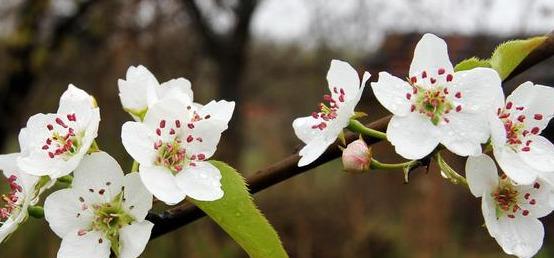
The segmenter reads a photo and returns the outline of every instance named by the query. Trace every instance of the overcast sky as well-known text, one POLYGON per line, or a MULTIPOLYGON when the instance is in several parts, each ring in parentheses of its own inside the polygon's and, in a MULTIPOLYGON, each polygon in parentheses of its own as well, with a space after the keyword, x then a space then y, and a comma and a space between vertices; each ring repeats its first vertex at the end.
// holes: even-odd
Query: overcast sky
POLYGON ((526 33, 531 34, 544 34, 554 29, 554 0, 264 0, 255 15, 252 29, 258 38, 283 41, 304 41, 313 36, 315 28, 332 35, 325 35, 332 41, 339 45, 362 41, 368 41, 363 47, 370 47, 378 45, 385 33, 397 31, 412 31, 431 32, 441 34, 455 33, 468 34, 480 32, 505 35, 526 33))

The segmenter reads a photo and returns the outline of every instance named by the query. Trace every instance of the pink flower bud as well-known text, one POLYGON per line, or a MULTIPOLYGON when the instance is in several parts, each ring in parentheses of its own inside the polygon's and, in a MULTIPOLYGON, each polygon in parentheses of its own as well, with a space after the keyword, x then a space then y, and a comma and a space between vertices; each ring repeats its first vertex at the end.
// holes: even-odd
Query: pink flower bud
POLYGON ((348 172, 357 173, 367 171, 369 170, 371 161, 371 149, 367 145, 363 139, 359 139, 347 145, 346 149, 343 150, 342 159, 344 170, 348 172))

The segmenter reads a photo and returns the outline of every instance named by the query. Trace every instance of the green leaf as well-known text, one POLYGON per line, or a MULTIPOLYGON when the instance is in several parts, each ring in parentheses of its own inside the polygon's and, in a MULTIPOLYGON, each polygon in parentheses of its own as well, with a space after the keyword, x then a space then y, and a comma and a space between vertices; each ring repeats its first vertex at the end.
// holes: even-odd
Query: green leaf
POLYGON ((224 192, 224 197, 219 200, 211 202, 207 202, 188 199, 201 209, 226 231, 248 254, 251 258, 275 258, 288 257, 283 247, 279 237, 275 230, 261 212, 257 208, 248 190, 243 177, 234 169, 223 162, 215 161, 210 162, 221 171, 222 177, 221 181, 224 192))
POLYGON ((460 71, 469 70, 478 67, 485 67, 490 68, 491 66, 488 60, 483 60, 476 57, 473 57, 462 61, 456 65, 454 69, 456 72, 460 71))
POLYGON ((515 40, 506 42, 497 47, 494 52, 490 59, 490 63, 492 67, 497 71, 502 79, 505 79, 521 62, 531 51, 544 42, 547 37, 545 36, 541 36, 523 40, 515 40))

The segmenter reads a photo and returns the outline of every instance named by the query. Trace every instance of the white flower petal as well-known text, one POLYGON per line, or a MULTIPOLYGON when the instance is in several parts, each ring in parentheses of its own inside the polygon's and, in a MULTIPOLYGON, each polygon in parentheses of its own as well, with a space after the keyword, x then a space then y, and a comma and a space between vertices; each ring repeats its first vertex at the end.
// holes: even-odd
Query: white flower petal
POLYGON ((387 139, 395 146, 395 150, 398 154, 407 159, 421 159, 433 151, 439 143, 440 137, 440 132, 437 127, 432 124, 429 119, 418 114, 414 114, 403 117, 393 116, 387 127, 387 139))
POLYGON ((547 172, 554 171, 554 145, 549 140, 542 136, 539 135, 528 138, 532 141, 529 151, 520 151, 519 154, 520 156, 528 165, 537 170, 547 172))
POLYGON ((154 148, 154 144, 157 139, 154 131, 149 128, 142 123, 129 121, 123 124, 121 133, 122 143, 126 150, 136 161, 142 165, 152 164, 157 156, 157 152, 154 148))
POLYGON ((455 73, 452 87, 450 90, 453 94, 460 92, 461 94, 461 98, 456 100, 462 104, 464 112, 482 113, 485 112, 496 112, 496 106, 492 109, 492 105, 501 100, 503 101, 504 97, 501 85, 501 80, 498 74, 495 70, 488 68, 475 68, 470 70, 455 73))
POLYGON ((203 118, 209 115, 211 119, 219 120, 226 125, 225 130, 233 114, 235 106, 235 102, 231 100, 231 102, 223 100, 217 101, 213 100, 205 105, 201 107, 197 110, 199 116, 203 118))
POLYGON ((149 240, 151 233, 154 224, 148 221, 143 221, 139 223, 134 223, 131 225, 124 227, 119 230, 120 252, 119 258, 137 258, 144 250, 149 240))
POLYGON ((191 82, 184 78, 178 78, 162 83, 159 87, 155 87, 157 93, 160 100, 161 99, 170 96, 182 98, 187 102, 193 102, 193 92, 191 88, 191 82))
POLYGON ((146 188, 142 182, 139 173, 130 173, 125 176, 124 181, 124 196, 125 200, 123 205, 127 212, 133 216, 138 222, 142 222, 146 216, 148 212, 152 207, 152 202, 153 198, 152 195, 146 188))
POLYGON ((17 159, 20 155, 20 153, 12 153, 8 154, 0 155, 0 169, 3 173, 6 178, 8 178, 11 176, 16 176, 17 178, 16 182, 21 185, 25 193, 25 194, 29 194, 33 192, 36 184, 38 182, 39 178, 35 176, 29 175, 21 172, 17 165, 17 159))
POLYGON ((520 194, 518 196, 518 203, 519 207, 523 210, 529 210, 528 217, 539 218, 543 217, 551 213, 554 209, 554 208, 551 204, 552 201, 554 201, 553 194, 554 194, 552 186, 548 183, 542 180, 539 180, 534 183, 529 185, 518 185, 517 189, 520 194))
POLYGON ((495 238, 504 251, 508 254, 517 256, 523 258, 532 257, 539 251, 542 245, 544 236, 544 228, 542 224, 538 219, 525 217, 516 216, 516 219, 500 219, 498 222, 497 233, 495 238))
POLYGON ((324 120, 320 119, 322 118, 317 118, 317 119, 311 116, 308 116, 304 117, 298 118, 294 120, 292 125, 295 133, 296 135, 302 142, 307 143, 313 139, 321 135, 321 131, 318 128, 317 130, 312 128, 312 126, 317 125, 324 120))
POLYGON ((414 52, 414 56, 410 68, 409 73, 410 77, 419 75, 424 71, 432 72, 436 71, 440 68, 444 68, 446 73, 450 73, 453 71, 453 67, 449 59, 447 46, 445 41, 438 37, 432 34, 426 33, 422 38, 417 44, 414 52))
MULTIPOLYGON (((191 115, 187 108, 192 108, 192 103, 188 103, 179 98, 168 97, 156 103, 150 107, 144 119, 144 124, 151 128, 153 132, 159 127, 161 121, 164 120, 166 121, 168 127, 173 126, 176 120, 180 120, 184 127, 186 124, 191 119, 191 115)), ((167 130, 163 130, 165 134, 167 130)))
POLYGON ((388 73, 384 72, 379 72, 379 78, 377 82, 372 82, 371 86, 376 97, 379 102, 388 110, 392 113, 399 116, 404 116, 410 113, 411 103, 407 97, 409 93, 411 95, 413 90, 409 83, 397 77, 393 76, 388 73))
POLYGON ((327 74, 327 79, 329 88, 334 97, 337 93, 334 91, 335 87, 340 94, 340 89, 343 89, 345 96, 345 101, 351 100, 358 95, 360 88, 360 80, 359 76, 357 72, 351 65, 346 62, 338 60, 332 60, 330 67, 327 74))
POLYGON ((216 150, 221 137, 221 133, 227 125, 221 122, 221 120, 214 120, 210 119, 204 119, 194 123, 194 128, 192 129, 186 128, 185 135, 183 135, 184 140, 183 142, 186 146, 187 152, 191 154, 204 154, 205 158, 209 158, 214 154, 216 150), (187 140, 188 136, 192 136, 192 142, 187 140))
POLYGON ((326 150, 336 139, 324 139, 321 137, 309 141, 306 146, 305 146, 300 150, 299 154, 301 158, 298 163, 299 167, 305 166, 311 163, 321 156, 326 150))
POLYGON ((78 230, 74 230, 76 231, 71 232, 64 236, 57 257, 60 258, 109 258, 110 254, 110 241, 101 234, 101 233, 94 231, 89 232, 79 237, 78 230))
POLYGON ((520 156, 508 147, 494 147, 494 156, 500 167, 505 174, 511 179, 515 182, 519 184, 531 184, 536 180, 537 176, 540 172, 534 169, 529 166, 522 160, 520 156))
POLYGON ((196 166, 190 166, 176 175, 177 184, 182 191, 188 196, 194 199, 202 201, 214 201, 222 198, 224 194, 220 182, 222 176, 219 170, 209 162, 195 162, 196 166))
POLYGON ((550 87, 539 85, 534 85, 530 82, 526 82, 517 87, 508 98, 506 102, 512 102, 517 107, 524 107, 523 113, 526 117, 525 123, 527 128, 532 128, 536 126, 542 130, 547 126, 549 121, 554 115, 554 93, 554 89, 550 87), (542 115, 542 119, 535 119, 536 114, 542 115))
POLYGON ((163 167, 156 166, 152 167, 145 167, 141 166, 139 173, 141 177, 142 181, 147 189, 157 198, 167 204, 172 205, 176 204, 182 201, 186 196, 182 191, 177 185, 175 176, 167 169, 163 167))
POLYGON ((120 193, 124 177, 122 169, 114 158, 104 152, 96 152, 91 154, 87 154, 83 159, 75 171, 72 185, 73 189, 86 196, 83 196, 88 203, 111 202, 114 197, 120 193))
POLYGON ((137 67, 132 66, 127 69, 126 80, 118 80, 119 94, 122 104, 125 109, 130 109, 138 111, 148 108, 150 102, 154 101, 156 96, 155 87, 159 87, 159 83, 149 70, 141 65, 137 67))
POLYGON ((441 142, 447 149, 460 156, 477 155, 481 153, 481 143, 485 143, 488 139, 490 134, 490 129, 486 117, 479 114, 474 114, 461 112, 459 113, 455 112, 448 115, 449 122, 441 124, 439 128, 441 132, 441 142))
POLYGON ((51 194, 46 198, 44 206, 44 212, 46 221, 48 221, 50 227, 59 237, 63 238, 68 234, 80 229, 88 229, 93 219, 93 213, 90 209, 82 210, 84 202, 81 202, 78 192, 71 189, 62 189, 51 194))
POLYGON ((88 93, 83 90, 76 87, 72 84, 70 84, 67 89, 60 98, 59 105, 57 112, 59 114, 68 114, 73 113, 77 114, 78 120, 88 120, 88 114, 90 110, 94 108, 94 101, 92 97, 88 93))
POLYGON ((501 148, 506 145, 507 137, 506 131, 503 122, 496 115, 492 114, 490 114, 488 119, 491 135, 491 141, 494 147, 497 148, 501 148))
POLYGON ((494 238, 496 238, 497 234, 499 233, 498 226, 498 220, 496 214, 496 203, 491 194, 489 191, 487 191, 481 194, 482 200, 481 206, 484 219, 486 227, 490 235, 494 238))
POLYGON ((493 160, 488 156, 483 154, 479 156, 472 156, 468 157, 465 169, 466 176, 469 187, 472 194, 477 197, 481 197, 485 193, 490 193, 497 187, 498 183, 498 174, 496 166, 493 160))
POLYGON ((16 220, 9 218, 0 225, 0 243, 3 243, 9 236, 15 232, 23 219, 18 219, 21 217, 26 214, 21 213, 16 220))

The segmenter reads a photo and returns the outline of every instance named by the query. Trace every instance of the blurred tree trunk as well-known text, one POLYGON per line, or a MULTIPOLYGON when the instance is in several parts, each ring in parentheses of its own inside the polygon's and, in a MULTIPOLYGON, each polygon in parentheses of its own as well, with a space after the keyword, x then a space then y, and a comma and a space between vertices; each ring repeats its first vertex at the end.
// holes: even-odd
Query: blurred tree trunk
POLYGON ((216 66, 218 77, 218 91, 221 97, 227 100, 237 102, 236 108, 228 129, 225 134, 225 141, 221 142, 220 157, 235 167, 239 165, 244 136, 243 131, 244 123, 242 105, 244 89, 241 88, 241 79, 243 78, 246 62, 247 50, 250 40, 250 29, 249 29, 253 14, 258 4, 258 0, 241 0, 234 6, 229 7, 234 17, 234 23, 228 31, 224 33, 217 33, 209 23, 209 19, 201 10, 194 0, 182 0, 183 6, 191 19, 195 28, 203 41, 204 48, 210 59, 216 66))
POLYGON ((92 6, 102 0, 81 1, 74 14, 57 20, 54 24, 51 34, 46 41, 41 41, 41 26, 46 19, 48 10, 50 6, 50 0, 27 0, 19 7, 15 29, 13 34, 8 40, 7 51, 9 60, 6 79, 0 83, 0 116, 5 122, 0 124, 0 148, 6 148, 7 139, 10 135, 23 126, 23 123, 21 115, 26 98, 32 90, 35 80, 45 66, 52 52, 56 51, 61 45, 64 38, 78 30, 76 25, 92 6))

